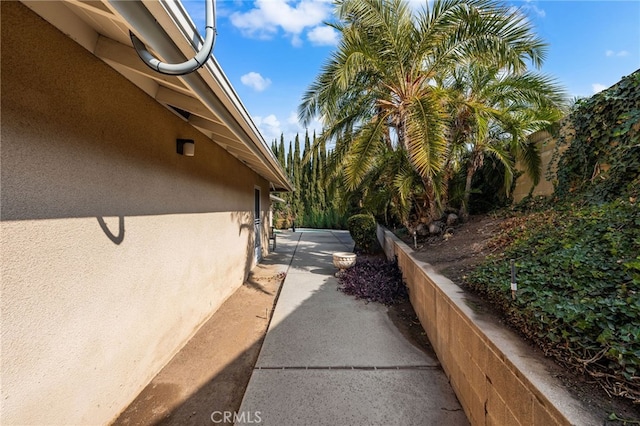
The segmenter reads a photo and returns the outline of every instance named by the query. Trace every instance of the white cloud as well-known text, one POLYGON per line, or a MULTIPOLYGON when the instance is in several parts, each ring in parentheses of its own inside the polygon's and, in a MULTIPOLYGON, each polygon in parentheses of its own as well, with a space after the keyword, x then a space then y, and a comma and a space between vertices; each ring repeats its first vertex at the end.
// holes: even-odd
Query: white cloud
POLYGON ((294 142, 296 134, 299 135, 301 146, 303 149, 305 131, 309 133, 309 137, 313 138, 314 131, 318 137, 322 130, 322 125, 319 121, 314 119, 306 128, 298 121, 297 112, 292 111, 282 124, 275 114, 271 114, 264 118, 259 116, 253 117, 254 123, 257 125, 266 142, 271 143, 274 139, 278 141, 283 134, 285 143, 294 142))
POLYGON ((291 111, 289 116, 287 120, 287 123, 292 124, 297 124, 298 122, 298 116, 296 112, 292 111, 291 111))
POLYGON ((253 117, 254 122, 261 132, 266 142, 271 143, 275 139, 279 139, 282 132, 280 122, 274 114, 271 114, 263 118, 259 116, 253 117))
POLYGON ((245 85, 250 87, 259 92, 264 90, 271 84, 271 80, 267 78, 262 77, 259 73, 253 72, 249 72, 241 77, 241 82, 245 85))
POLYGON ((325 45, 334 46, 338 44, 338 32, 331 27, 325 25, 323 26, 318 26, 309 31, 308 38, 313 44, 318 45, 325 45))
POLYGON ((259 116, 252 117, 254 122, 258 128, 265 140, 269 144, 274 140, 279 142, 281 135, 284 135, 284 140, 287 145, 290 141, 294 142, 297 133, 300 138, 301 148, 303 148, 305 131, 308 131, 310 138, 313 138, 314 131, 318 137, 322 130, 322 125, 318 120, 314 120, 305 128, 298 120, 297 113, 292 110, 283 124, 274 113, 265 117, 259 116))
POLYGON ((542 18, 546 17, 546 11, 543 9, 542 9, 535 5, 530 5, 530 9, 539 17, 542 18))
POLYGON ((604 85, 599 83, 595 83, 593 84, 592 85, 592 89, 594 94, 602 91, 608 88, 604 85))
POLYGON ((618 52, 611 50, 607 50, 604 54, 608 57, 614 57, 612 56, 620 57, 624 57, 629 55, 629 52, 624 50, 618 51, 618 52))
POLYGON ((291 37, 294 45, 301 43, 299 36, 305 29, 316 27, 329 17, 333 5, 327 0, 302 0, 292 5, 290 1, 284 0, 256 0, 254 8, 245 13, 239 12, 232 13, 230 17, 232 24, 241 30, 246 36, 264 38, 272 38, 280 29, 291 37))
MULTIPOLYGON (((322 124, 317 120, 313 120, 307 127, 303 127, 302 124, 298 120, 298 113, 291 111, 285 121, 284 125, 277 128, 280 129, 276 136, 269 136, 268 138, 266 133, 262 134, 268 142, 274 139, 280 140, 280 135, 283 134, 284 136, 285 143, 294 142, 296 137, 296 134, 300 136, 300 145, 304 144, 304 136, 305 132, 309 131, 309 137, 313 139, 313 132, 315 132, 318 137, 322 129, 322 124)), ((261 132, 263 129, 259 125, 261 132)))
POLYGON ((285 129, 285 140, 294 140, 296 133, 300 135, 301 143, 305 142, 304 141, 304 135, 307 130, 311 139, 315 131, 316 136, 319 136, 322 130, 322 124, 316 119, 312 120, 306 128, 299 122, 297 112, 291 111, 287 120, 287 125, 285 129))
POLYGON ((546 11, 536 5, 537 1, 531 0, 525 0, 523 6, 522 4, 522 9, 525 11, 529 11, 533 12, 534 15, 540 18, 542 18, 546 17, 546 11))

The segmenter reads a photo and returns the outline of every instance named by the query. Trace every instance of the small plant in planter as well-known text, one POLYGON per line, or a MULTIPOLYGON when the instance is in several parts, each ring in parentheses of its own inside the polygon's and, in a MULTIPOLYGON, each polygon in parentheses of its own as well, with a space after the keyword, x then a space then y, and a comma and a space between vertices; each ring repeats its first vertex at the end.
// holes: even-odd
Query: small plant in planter
POLYGON ((382 258, 366 259, 358 258, 357 262, 352 268, 344 270, 338 277, 339 284, 338 289, 346 294, 355 296, 358 299, 364 299, 369 302, 377 302, 388 306, 399 302, 408 297, 407 290, 402 278, 402 274, 396 262, 388 261, 382 258))

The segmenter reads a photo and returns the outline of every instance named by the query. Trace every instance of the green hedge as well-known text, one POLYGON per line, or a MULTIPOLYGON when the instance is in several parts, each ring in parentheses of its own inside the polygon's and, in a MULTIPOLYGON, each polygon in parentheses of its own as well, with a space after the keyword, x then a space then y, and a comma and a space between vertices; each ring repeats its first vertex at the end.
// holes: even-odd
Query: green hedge
POLYGON ((356 250, 359 250, 365 253, 374 253, 378 247, 376 232, 376 222, 373 216, 368 214, 358 214, 350 217, 347 222, 349 232, 355 243, 356 250))

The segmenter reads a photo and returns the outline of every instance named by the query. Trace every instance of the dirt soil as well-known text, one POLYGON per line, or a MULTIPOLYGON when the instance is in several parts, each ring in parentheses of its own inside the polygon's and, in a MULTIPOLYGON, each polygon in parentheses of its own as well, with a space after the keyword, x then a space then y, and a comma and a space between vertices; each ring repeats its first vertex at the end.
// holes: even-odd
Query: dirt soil
POLYGON ((222 305, 119 417, 115 420, 114 425, 202 425, 213 424, 230 425, 234 422, 223 422, 225 414, 238 411, 255 364, 285 275, 272 267, 259 265, 246 282, 227 299, 222 305))
MULTIPOLYGON (((501 231, 501 224, 506 220, 502 217, 486 215, 484 216, 472 216, 466 223, 453 228, 453 232, 441 236, 429 237, 418 237, 418 244, 417 257, 431 264, 438 272, 442 273, 456 283, 460 283, 463 277, 488 256, 500 249, 496 247, 489 248, 488 244, 489 240, 501 231)), ((404 240, 413 248, 413 241, 404 240)))
MULTIPOLYGON (((463 283, 466 276, 489 255, 498 253, 503 248, 501 243, 507 240, 499 238, 509 229, 520 224, 519 220, 509 219, 496 215, 473 216, 464 224, 456 226, 449 235, 430 237, 418 237, 415 257, 430 264, 440 273, 464 289, 463 283)), ((623 398, 612 398, 597 384, 591 381, 584 375, 570 371, 546 357, 548 370, 564 384, 570 392, 592 409, 594 413, 603 420, 602 425, 631 424, 609 420, 609 416, 614 412, 618 418, 630 420, 632 424, 640 424, 640 407, 623 398)), ((491 313, 492 307, 475 294, 470 294, 475 303, 481 303, 483 309, 491 313)), ((403 240, 413 248, 413 239, 405 236, 403 240)), ((532 350, 544 358, 543 352, 533 345, 532 350)), ((498 313, 494 312, 496 320, 502 322, 498 313)))
MULTIPOLYGON (((234 423, 221 421, 225 413, 238 412, 247 386, 259 354, 285 275, 269 266, 259 265, 252 272, 250 277, 215 313, 197 332, 129 406, 112 424, 129 426, 154 425, 172 426, 213 424, 211 415, 219 425, 230 425, 234 423)), ((427 337, 409 301, 405 300, 389 308, 388 315, 401 333, 413 344, 425 352, 435 355, 427 337)))

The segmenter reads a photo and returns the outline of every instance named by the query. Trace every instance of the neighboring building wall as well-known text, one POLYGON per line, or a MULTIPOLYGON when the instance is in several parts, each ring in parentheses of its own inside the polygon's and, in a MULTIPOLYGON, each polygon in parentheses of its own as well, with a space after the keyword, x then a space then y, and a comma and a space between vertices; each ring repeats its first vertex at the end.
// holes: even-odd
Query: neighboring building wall
POLYGON ((266 250, 269 201, 269 183, 92 55, 18 2, 0 2, 2 39, 1 120, 1 348, 1 424, 104 424, 115 418, 234 290, 240 286, 253 264, 253 215, 255 186, 262 188, 263 246, 266 250), (176 155, 176 137, 196 140, 195 158, 176 155))
MULTIPOLYGON (((540 149, 542 164, 542 172, 540 181, 533 190, 532 196, 547 196, 553 194, 554 190, 554 183, 546 178, 548 166, 552 158, 556 146, 556 142, 548 132, 544 131, 539 131, 530 136, 538 145, 540 149)), ((519 202, 529 194, 533 186, 533 181, 525 172, 517 179, 516 186, 513 193, 514 202, 519 202)), ((519 170, 525 170, 519 162, 515 167, 519 170)), ((564 148, 560 151, 562 152, 567 148, 564 148)))

